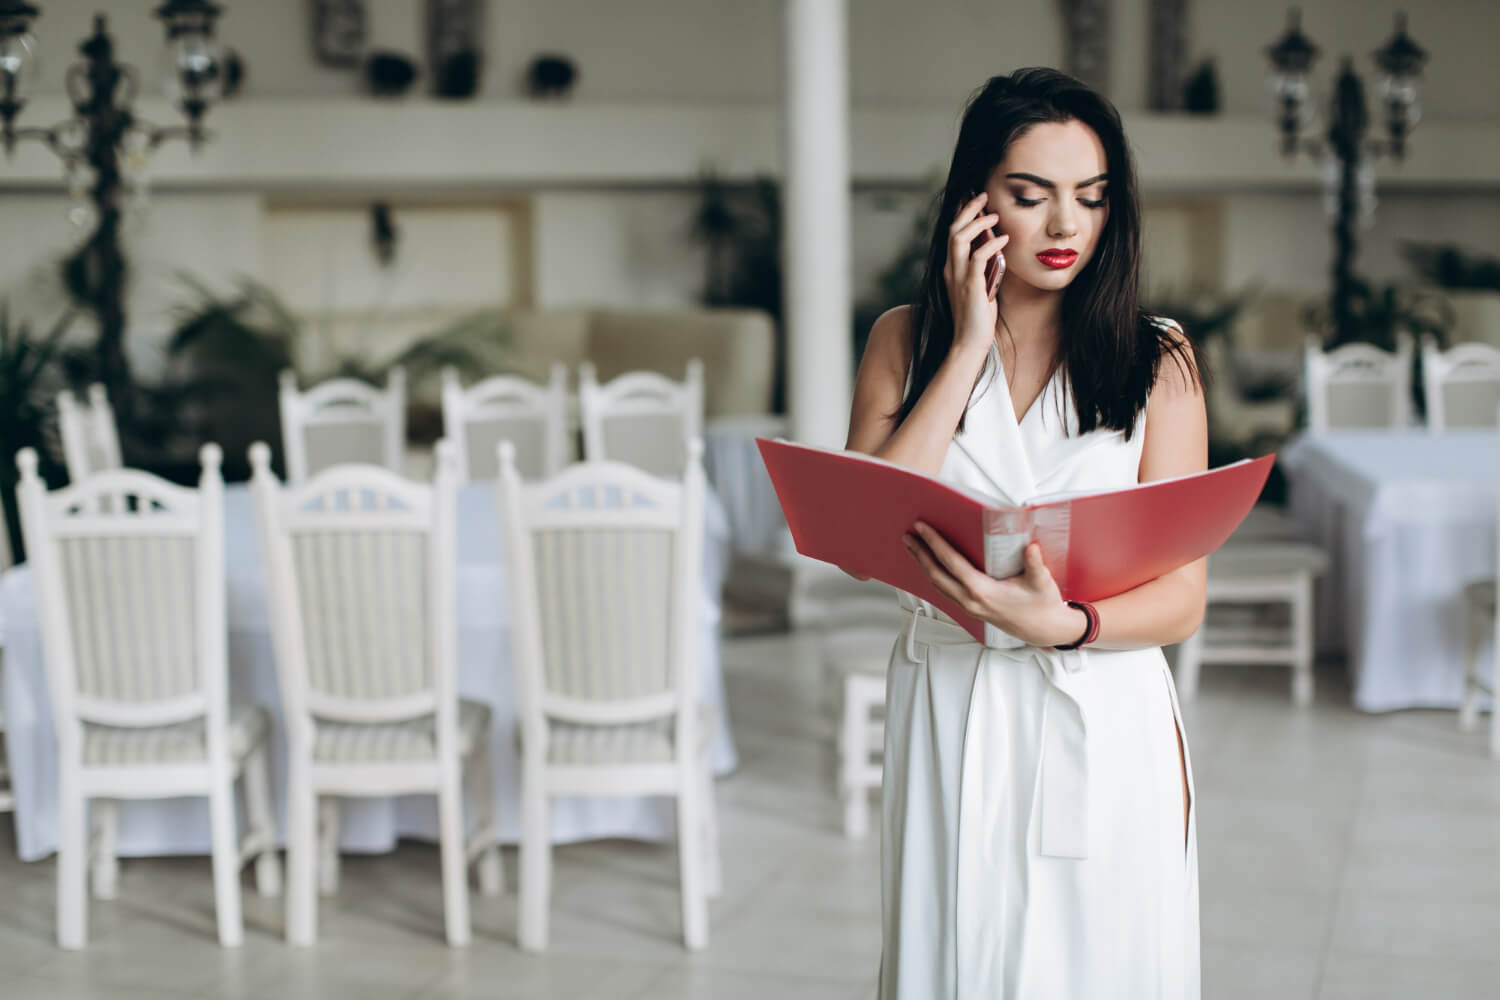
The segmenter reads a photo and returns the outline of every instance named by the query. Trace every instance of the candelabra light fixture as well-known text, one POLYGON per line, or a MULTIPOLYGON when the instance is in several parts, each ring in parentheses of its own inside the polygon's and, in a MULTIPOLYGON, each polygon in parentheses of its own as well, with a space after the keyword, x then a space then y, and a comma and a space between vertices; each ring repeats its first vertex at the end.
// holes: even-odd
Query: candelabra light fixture
POLYGON ((131 417, 134 391, 124 350, 126 265, 119 240, 124 194, 143 204, 146 193, 145 171, 151 152, 168 139, 184 139, 196 150, 208 137, 202 121, 224 89, 226 61, 215 39, 215 24, 222 8, 209 0, 164 0, 153 13, 163 23, 166 43, 162 59, 164 90, 185 118, 185 124, 160 126, 141 119, 132 108, 141 86, 135 68, 118 62, 104 13, 95 15, 92 32, 78 47, 82 60, 69 68, 63 82, 74 113, 67 120, 45 127, 21 127, 16 124, 36 88, 40 70, 33 26, 39 9, 24 0, 0 0, 0 142, 8 159, 22 140, 38 140, 59 156, 74 204, 68 215, 78 228, 92 231, 86 240, 64 263, 64 281, 70 292, 98 321, 98 377, 107 387, 124 430, 131 417))
POLYGON ((1320 135, 1314 131, 1314 115, 1311 109, 1309 75, 1321 50, 1301 31, 1299 10, 1292 8, 1286 33, 1266 50, 1272 68, 1270 84, 1278 104, 1277 122, 1283 156, 1309 155, 1325 164, 1326 206, 1332 219, 1335 246, 1331 308, 1334 344, 1359 339, 1351 309, 1356 218, 1367 225, 1372 221, 1375 206, 1373 161, 1385 156, 1400 161, 1405 155, 1409 135, 1421 118, 1418 85, 1428 55, 1407 34, 1405 13, 1397 14, 1394 36, 1371 55, 1379 71, 1378 91, 1384 112, 1385 136, 1372 136, 1364 83, 1355 71, 1352 57, 1344 55, 1334 85, 1325 127, 1320 135))

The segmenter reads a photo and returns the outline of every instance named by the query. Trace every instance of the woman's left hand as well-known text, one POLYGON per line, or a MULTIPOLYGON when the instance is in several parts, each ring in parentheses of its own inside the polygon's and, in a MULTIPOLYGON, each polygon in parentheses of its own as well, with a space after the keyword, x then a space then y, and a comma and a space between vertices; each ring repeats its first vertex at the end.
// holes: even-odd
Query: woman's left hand
POLYGON ((1064 602, 1059 589, 1043 559, 1039 543, 1032 542, 1025 550, 1023 573, 999 581, 975 566, 931 527, 919 521, 902 540, 935 587, 969 614, 994 625, 1015 638, 1036 646, 1049 647, 1074 641, 1084 632, 1087 622, 1085 615, 1064 602))

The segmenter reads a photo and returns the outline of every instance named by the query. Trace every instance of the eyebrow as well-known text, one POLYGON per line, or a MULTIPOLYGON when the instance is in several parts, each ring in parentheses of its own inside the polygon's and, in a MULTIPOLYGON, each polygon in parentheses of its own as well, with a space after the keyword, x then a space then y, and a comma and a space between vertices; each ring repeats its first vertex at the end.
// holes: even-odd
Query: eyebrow
MULTIPOLYGON (((1033 174, 1017 172, 1007 174, 1005 177, 1029 181, 1042 187, 1055 190, 1056 184, 1052 181, 1033 174)), ((1098 175, 1074 186, 1078 188, 1085 188, 1109 179, 1107 173, 1098 175)))

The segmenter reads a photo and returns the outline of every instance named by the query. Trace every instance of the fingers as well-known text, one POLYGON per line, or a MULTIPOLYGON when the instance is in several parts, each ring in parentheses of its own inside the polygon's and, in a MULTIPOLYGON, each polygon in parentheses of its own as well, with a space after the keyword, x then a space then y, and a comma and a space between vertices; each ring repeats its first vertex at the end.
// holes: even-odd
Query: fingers
POLYGON ((979 214, 988 200, 987 192, 980 192, 972 198, 961 204, 955 214, 954 222, 950 226, 950 235, 954 234, 973 220, 979 214))
POLYGON ((1025 570, 1028 574, 1032 574, 1047 571, 1040 544, 1036 542, 1030 542, 1024 552, 1024 560, 1025 570))
POLYGON ((908 550, 937 589, 961 607, 967 609, 973 605, 973 595, 939 563, 925 543, 917 538, 907 534, 903 540, 908 550))
MULTIPOLYGON (((1010 238, 1008 234, 1000 234, 988 240, 974 252, 973 258, 977 264, 999 255, 1008 243, 1010 238)), ((1001 266, 1003 267, 1003 260, 1001 266)))
POLYGON ((1045 594, 1056 594, 1058 589, 1055 579, 1047 566, 1039 543, 1032 542, 1027 547, 1024 553, 1023 581, 1026 586, 1035 592, 1045 594))
POLYGON ((957 550, 940 534, 923 522, 917 522, 912 529, 926 545, 945 571, 971 592, 985 575, 979 570, 961 553, 957 550))
POLYGON ((975 218, 966 225, 951 232, 951 244, 962 248, 966 251, 974 242, 982 236, 993 237, 989 235, 989 231, 999 220, 998 214, 992 213, 986 213, 975 218))
POLYGON ((994 299, 1006 269, 1006 262, 1002 252, 1009 240, 1009 235, 1003 234, 987 241, 973 255, 974 267, 976 271, 982 270, 985 276, 986 292, 989 298, 994 299))

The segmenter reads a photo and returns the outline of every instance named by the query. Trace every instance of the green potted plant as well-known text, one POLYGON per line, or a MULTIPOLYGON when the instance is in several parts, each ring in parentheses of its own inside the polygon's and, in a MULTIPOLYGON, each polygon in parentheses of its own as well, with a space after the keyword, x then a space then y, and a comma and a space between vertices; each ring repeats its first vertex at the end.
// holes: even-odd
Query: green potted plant
POLYGON ((706 247, 707 257, 703 305, 710 307, 739 307, 760 309, 771 316, 776 333, 776 362, 771 404, 773 412, 785 412, 785 332, 782 320, 783 280, 781 262, 782 229, 780 188, 776 180, 761 176, 748 185, 735 185, 723 180, 709 167, 700 176, 700 202, 690 227, 690 237, 706 247))
POLYGON ((54 485, 65 480, 52 414, 56 393, 67 385, 63 364, 66 336, 76 313, 67 309, 45 333, 36 334, 26 321, 13 321, 8 301, 0 300, 0 492, 10 549, 17 562, 25 556, 16 499, 17 469, 14 455, 27 446, 38 451, 43 479, 54 485))
POLYGON ((279 452, 278 377, 282 370, 293 367, 306 384, 336 377, 352 377, 375 384, 383 383, 394 366, 405 366, 412 391, 408 420, 409 438, 429 444, 441 434, 441 412, 434 393, 422 393, 423 385, 435 386, 439 370, 451 364, 470 376, 486 371, 486 361, 506 338, 505 322, 497 310, 478 310, 464 315, 389 356, 378 357, 335 351, 315 370, 300 370, 295 363, 297 341, 314 333, 269 287, 246 277, 238 280, 231 294, 221 295, 189 275, 181 276, 193 296, 175 311, 176 329, 168 344, 169 376, 158 393, 160 416, 178 429, 190 452, 203 440, 216 440, 225 450, 225 477, 233 479, 249 474, 244 454, 254 440, 264 440, 279 452))
POLYGON ((1466 250, 1450 244, 1404 242, 1401 253, 1419 277, 1443 290, 1453 311, 1452 339, 1456 342, 1483 341, 1500 347, 1500 258, 1466 250))
MULTIPOLYGON (((1404 332, 1416 339, 1430 335, 1443 344, 1453 323, 1452 309, 1443 296, 1409 284, 1394 282, 1376 287, 1360 277, 1350 279, 1351 289, 1349 305, 1354 336, 1343 342, 1363 342, 1388 351, 1395 349, 1398 334, 1404 332)), ((1330 340, 1336 334, 1329 305, 1321 302, 1310 304, 1304 312, 1304 320, 1309 329, 1322 332, 1329 348, 1343 345, 1330 340)))

